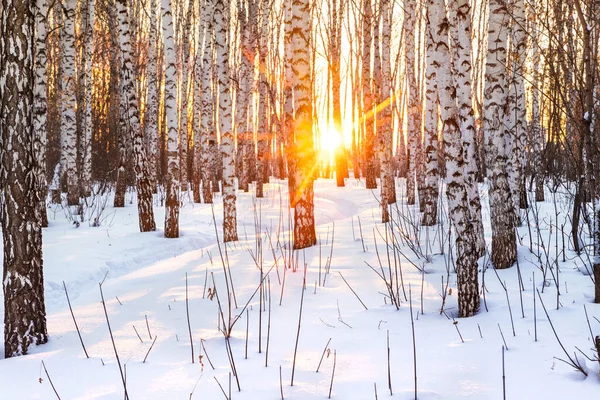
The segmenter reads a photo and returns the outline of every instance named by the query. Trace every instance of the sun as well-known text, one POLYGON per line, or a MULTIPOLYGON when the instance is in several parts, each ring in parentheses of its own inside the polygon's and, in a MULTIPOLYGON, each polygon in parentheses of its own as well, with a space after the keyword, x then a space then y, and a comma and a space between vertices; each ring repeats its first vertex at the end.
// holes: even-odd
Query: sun
POLYGON ((334 128, 330 128, 324 131, 323 131, 320 137, 320 147, 322 152, 328 152, 332 153, 342 144, 342 140, 341 133, 334 128))

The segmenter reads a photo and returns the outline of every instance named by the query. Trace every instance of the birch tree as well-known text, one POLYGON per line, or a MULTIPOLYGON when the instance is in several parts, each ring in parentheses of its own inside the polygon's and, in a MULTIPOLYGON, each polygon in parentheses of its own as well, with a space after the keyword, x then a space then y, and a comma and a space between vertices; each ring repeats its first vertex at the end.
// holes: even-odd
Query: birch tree
POLYGON ((77 104, 76 97, 75 44, 75 0, 64 0, 64 24, 62 37, 63 41, 63 51, 61 61, 62 66, 61 123, 61 167, 63 172, 66 176, 67 188, 67 203, 70 207, 79 205, 79 186, 77 180, 77 136, 76 113, 77 104))
POLYGON ((159 134, 158 123, 158 108, 160 96, 160 88, 157 73, 158 60, 157 39, 160 37, 157 33, 157 4, 155 0, 149 0, 150 7, 149 12, 148 50, 147 71, 147 83, 148 89, 146 109, 144 114, 145 120, 144 126, 145 134, 144 136, 147 144, 148 154, 148 170, 153 188, 156 189, 158 164, 157 163, 159 134))
POLYGON ((293 131, 295 139, 294 151, 297 161, 297 168, 295 172, 296 192, 294 196, 294 226, 293 245, 294 249, 300 249, 315 245, 316 237, 314 217, 314 196, 313 187, 315 158, 313 143, 313 125, 312 104, 313 98, 311 78, 310 53, 312 46, 311 36, 312 28, 311 23, 310 0, 292 0, 291 46, 291 56, 288 60, 294 71, 292 82, 294 98, 294 110, 293 131))
POLYGON ((505 131, 504 126, 504 109, 506 102, 506 87, 507 37, 508 31, 506 27, 509 20, 505 2, 501 0, 490 0, 489 7, 488 42, 488 52, 486 60, 484 101, 484 137, 486 149, 486 165, 489 184, 489 195, 492 231, 492 253, 491 257, 494 267, 499 269, 511 267, 516 258, 516 237, 514 227, 514 217, 513 206, 506 168, 507 160, 505 131))
MULTIPOLYGON (((215 128, 213 100, 213 73, 214 69, 213 54, 214 43, 213 36, 213 18, 208 12, 204 12, 202 16, 203 20, 203 32, 204 39, 201 68, 197 69, 201 74, 201 99, 199 96, 200 106, 200 124, 197 124, 200 130, 200 144, 201 154, 200 171, 202 186, 202 196, 205 203, 212 203, 212 191, 211 186, 214 161, 214 144, 215 128)), ((212 9, 213 5, 213 0, 204 0, 205 10, 212 9)))
POLYGON ((511 190, 515 221, 515 225, 521 225, 520 211, 521 205, 525 206, 526 202, 524 189, 523 172, 526 159, 525 152, 527 132, 524 74, 524 66, 526 54, 525 17, 523 0, 510 0, 511 15, 510 28, 510 50, 508 54, 508 70, 507 83, 508 93, 504 125, 508 148, 507 169, 509 184, 511 190))
POLYGON ((176 58, 173 22, 173 17, 171 9, 171 0, 162 0, 161 6, 163 29, 164 52, 165 64, 165 111, 167 130, 167 155, 166 194, 165 226, 164 234, 166 238, 175 238, 179 237, 179 195, 180 187, 179 176, 178 129, 177 106, 176 92, 177 94, 177 71, 175 63, 176 58))
POLYGON ((421 141, 421 106, 419 103, 419 92, 416 71, 417 66, 416 55, 417 42, 415 38, 417 15, 417 0, 406 0, 404 7, 404 19, 403 26, 405 37, 405 71, 407 86, 407 136, 408 148, 407 161, 408 165, 407 178, 407 203, 410 205, 415 204, 417 198, 415 183, 417 171, 418 153, 419 142, 421 141))
POLYGON ((424 209, 422 219, 422 225, 427 226, 434 226, 437 222, 437 214, 439 190, 438 152, 438 97, 437 78, 436 74, 438 71, 437 63, 440 55, 434 46, 432 35, 427 34, 426 39, 426 70, 425 77, 426 81, 425 102, 424 141, 424 151, 426 160, 425 165, 425 184, 423 192, 423 197, 424 209))
POLYGON ((223 200, 223 242, 229 242, 238 240, 237 227, 235 178, 234 137, 232 127, 232 103, 229 62, 229 27, 230 5, 229 0, 214 0, 214 19, 215 41, 216 60, 218 72, 218 89, 219 93, 218 108, 218 123, 221 140, 220 146, 223 163, 223 178, 222 182, 223 200))
POLYGON ((137 192, 139 224, 140 232, 154 231, 156 228, 154 218, 151 180, 148 172, 146 152, 143 141, 143 133, 140 122, 140 115, 133 76, 133 69, 131 39, 127 0, 117 0, 117 6, 119 18, 119 36, 122 64, 120 81, 121 85, 121 100, 124 104, 121 108, 122 117, 125 122, 121 127, 127 130, 121 133, 131 137, 133 144, 134 169, 137 183, 137 192))
POLYGON ((476 135, 474 113, 472 100, 473 92, 471 83, 472 63, 471 24, 472 26, 470 0, 448 1, 448 15, 450 24, 451 50, 455 74, 456 94, 460 115, 464 160, 465 158, 465 175, 469 207, 475 233, 477 253, 481 257, 485 252, 485 243, 480 199, 477 181, 477 154, 476 135))
POLYGON ((42 228, 48 226, 48 220, 46 206, 46 200, 48 192, 46 174, 47 121, 47 72, 46 67, 47 59, 46 55, 47 25, 47 16, 48 12, 46 0, 37 0, 35 19, 36 26, 35 67, 34 113, 34 145, 37 169, 36 171, 39 195, 38 212, 42 228))
POLYGON ((427 43, 436 61, 431 64, 438 67, 435 73, 440 103, 440 112, 444 128, 443 135, 446 163, 447 196, 448 200, 448 211, 456 233, 458 305, 458 317, 468 317, 473 315, 478 311, 480 303, 478 280, 478 256, 476 252, 473 225, 470 217, 466 184, 464 173, 465 162, 463 156, 463 149, 462 136, 460 130, 460 115, 455 96, 455 83, 453 77, 451 65, 451 57, 449 49, 448 22, 444 0, 427 0, 428 31, 430 36, 427 43))
POLYGON ((43 262, 42 253, 42 232, 37 210, 39 202, 38 174, 35 174, 38 154, 34 154, 34 91, 36 86, 34 56, 36 3, 32 0, 2 0, 0 4, 1 19, 0 28, 0 132, 0 189, 1 221, 3 236, 4 348, 5 358, 27 354, 31 345, 46 343, 48 339, 44 298, 43 262))

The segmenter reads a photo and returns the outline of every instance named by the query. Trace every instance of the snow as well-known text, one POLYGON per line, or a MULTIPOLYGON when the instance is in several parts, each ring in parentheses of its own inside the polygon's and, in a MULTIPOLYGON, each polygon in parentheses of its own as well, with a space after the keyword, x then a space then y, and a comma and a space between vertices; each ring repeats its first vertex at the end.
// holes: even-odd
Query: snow
MULTIPOLYGON (((30 355, 0 360, 1 399, 52 399, 57 398, 41 366, 42 359, 57 390, 62 399, 123 399, 123 387, 100 299, 98 283, 105 279, 102 288, 120 361, 126 365, 127 388, 130 399, 189 399, 219 399, 224 398, 215 377, 228 393, 230 369, 225 339, 218 329, 218 304, 204 293, 205 276, 211 289, 213 273, 226 320, 228 316, 225 282, 209 204, 192 204, 187 193, 182 196, 179 239, 163 239, 164 207, 155 207, 158 232, 139 233, 136 203, 129 193, 125 209, 106 208, 104 223, 99 227, 73 226, 60 208, 49 213, 50 227, 43 232, 45 289, 50 343, 30 348, 30 355), (85 358, 69 309, 61 282, 65 282, 89 357, 85 358), (186 272, 188 276, 189 309, 195 361, 192 365, 186 315, 186 272), (198 362, 202 339, 215 370, 203 356, 203 368, 198 362), (146 316, 154 344, 146 363, 142 362, 152 343, 146 325, 146 316)), ((280 399, 280 365, 285 399, 327 398, 336 351, 336 363, 332 399, 373 399, 375 383, 379 399, 389 397, 386 337, 389 331, 391 384, 394 398, 414 399, 413 345, 409 302, 403 298, 399 311, 384 298, 385 284, 364 262, 379 268, 373 235, 385 234, 377 201, 378 191, 365 190, 364 183, 350 179, 346 188, 336 188, 333 180, 318 180, 315 184, 315 211, 319 244, 298 253, 298 271, 286 270, 284 287, 283 255, 288 258, 289 250, 279 250, 277 243, 288 245, 288 211, 279 209, 280 201, 287 202, 285 183, 274 180, 265 187, 265 200, 253 199, 252 193, 237 193, 239 242, 226 245, 238 307, 232 309, 232 319, 241 314, 229 339, 242 392, 232 376, 232 399, 280 399), (271 319, 267 368, 265 364, 269 306, 259 315, 259 293, 249 303, 248 359, 245 359, 246 313, 243 308, 259 285, 260 273, 250 253, 256 254, 255 211, 260 214, 265 274, 275 264, 268 238, 269 234, 279 261, 269 274, 271 293, 271 319), (293 387, 290 383, 300 307, 304 260, 308 267, 293 387), (331 268, 324 287, 315 284, 327 263, 333 236, 334 244, 331 268), (365 309, 337 273, 341 273, 369 310, 365 309), (319 372, 315 372, 328 339, 332 338, 319 372), (259 317, 262 321, 261 351, 259 355, 259 317), (358 217, 367 250, 363 253, 358 217)), ((554 357, 565 358, 537 298, 537 343, 534 337, 532 277, 535 273, 536 288, 542 292, 542 274, 537 256, 530 252, 527 226, 519 228, 519 269, 485 270, 485 300, 478 315, 454 323, 452 316, 456 314, 456 277, 452 272, 444 316, 441 312, 441 276, 447 274, 436 228, 429 229, 431 263, 427 263, 403 244, 402 251, 418 266, 424 265, 424 275, 400 255, 405 291, 411 293, 416 339, 418 399, 495 399, 502 396, 502 333, 508 347, 505 356, 507 398, 532 399, 591 398, 596 397, 599 389, 598 363, 586 360, 574 346, 592 357, 592 341, 582 306, 586 305, 594 335, 600 334, 600 306, 593 303, 593 284, 578 256, 567 250, 565 263, 559 255, 560 307, 556 311, 556 288, 549 271, 541 296, 564 347, 586 366, 587 378, 554 357), (514 324, 514 336, 505 293, 501 285, 506 282, 514 324), (520 271, 525 289, 522 293, 524 319, 518 288, 520 271)), ((552 201, 539 204, 541 235, 552 260, 555 253, 555 228, 550 237, 547 224, 556 218, 552 201)), ((486 189, 481 187, 487 245, 491 241, 486 189)), ((222 198, 215 197, 215 213, 221 238, 222 198)), ((559 226, 566 219, 567 203, 558 202, 559 226)), ((376 237, 381 261, 387 263, 387 254, 381 237, 376 237)), ((415 213, 399 195, 400 210, 414 217, 415 213)), ((419 235, 423 247, 427 236, 424 228, 419 235)), ((537 253, 537 236, 534 232, 533 249, 537 253)))

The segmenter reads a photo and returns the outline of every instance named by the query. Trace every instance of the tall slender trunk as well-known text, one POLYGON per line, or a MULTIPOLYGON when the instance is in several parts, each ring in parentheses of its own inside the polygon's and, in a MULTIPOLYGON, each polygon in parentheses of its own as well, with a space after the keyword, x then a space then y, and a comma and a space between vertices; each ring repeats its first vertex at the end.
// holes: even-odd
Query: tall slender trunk
POLYGON ((158 181, 158 143, 159 139, 158 118, 158 109, 160 97, 160 89, 158 77, 157 41, 160 36, 157 33, 157 9, 155 0, 150 0, 149 24, 148 39, 147 83, 148 89, 146 110, 144 115, 145 119, 144 125, 146 146, 148 150, 148 162, 149 176, 154 192, 156 189, 156 185, 158 181))
POLYGON ((63 52, 61 60, 62 65, 61 126, 61 164, 63 173, 66 175, 67 189, 67 205, 72 206, 79 205, 79 192, 77 166, 77 136, 76 113, 77 104, 76 97, 76 90, 77 78, 75 68, 75 0, 65 0, 64 5, 64 11, 63 44, 63 52))
POLYGON ((117 0, 120 32, 119 36, 122 59, 121 76, 120 82, 121 86, 121 101, 125 103, 121 110, 126 123, 121 126, 128 130, 122 133, 132 138, 132 146, 134 161, 134 168, 137 184, 139 228, 141 232, 154 231, 156 228, 153 210, 152 185, 148 170, 146 153, 143 141, 143 133, 140 121, 140 115, 133 74, 131 39, 127 0, 117 0))
MULTIPOLYGON (((211 185, 213 172, 214 158, 215 127, 214 119, 213 94, 214 90, 213 83, 213 73, 214 69, 213 54, 213 20, 211 15, 207 12, 203 13, 204 44, 202 56, 201 73, 201 99, 199 98, 201 109, 200 124, 198 125, 200 132, 200 144, 201 154, 200 171, 202 186, 202 195, 204 203, 213 203, 211 185)), ((205 0, 205 9, 211 9, 213 5, 212 0, 205 0)))
POLYGON ((486 166, 489 183, 489 195, 492 231, 492 253, 491 257, 494 267, 500 269, 510 267, 516 259, 516 238, 514 224, 513 204, 506 169, 507 160, 506 147, 506 140, 504 128, 504 109, 506 102, 506 90, 507 32, 506 25, 510 19, 504 0, 490 0, 489 11, 488 42, 488 54, 486 59, 484 113, 484 138, 486 146, 486 166))
POLYGON ((216 0, 214 10, 215 47, 217 60, 219 96, 218 107, 218 122, 221 139, 220 147, 223 163, 223 177, 222 182, 223 190, 223 242, 238 241, 236 206, 234 137, 232 127, 232 103, 229 60, 229 28, 230 6, 229 0, 216 0))
POLYGON ((478 280, 478 258, 475 247, 473 224, 470 217, 466 181, 464 174, 463 144, 460 129, 460 115, 455 96, 455 83, 453 79, 449 49, 448 22, 443 1, 435 0, 427 0, 427 14, 429 21, 430 44, 437 62, 436 77, 440 103, 440 111, 444 128, 443 136, 446 161, 446 171, 448 206, 449 214, 456 232, 458 304, 458 311, 459 317, 468 317, 477 313, 480 303, 478 280))
POLYGON ((298 165, 296 171, 296 191, 294 207, 294 224, 293 245, 294 249, 302 249, 316 244, 316 238, 314 214, 314 199, 313 184, 315 172, 315 157, 313 143, 313 117, 312 112, 313 98, 311 76, 311 36, 312 32, 310 6, 310 0, 292 0, 292 12, 291 55, 288 61, 292 66, 295 73, 292 81, 294 97, 294 119, 293 126, 295 139, 294 150, 298 165))
POLYGON ((515 225, 521 225, 520 205, 524 188, 523 174, 526 157, 525 151, 527 134, 524 75, 524 69, 526 53, 525 20, 523 0, 511 0, 511 8, 510 39, 509 66, 507 81, 508 92, 504 128, 506 132, 507 142, 510 146, 508 151, 507 168, 509 183, 511 191, 514 211, 515 225))
POLYGON ((469 207, 476 239, 477 256, 482 256, 486 252, 481 209, 481 205, 477 180, 477 152, 475 123, 472 99, 474 94, 471 83, 472 64, 471 25, 472 25, 470 0, 459 0, 455 1, 448 1, 448 11, 450 26, 451 48, 455 75, 456 93, 460 115, 463 149, 463 156, 465 160, 465 175, 469 207))
MULTIPOLYGON (((439 182, 438 159, 438 91, 436 79, 436 73, 440 72, 436 64, 440 55, 438 51, 435 49, 432 35, 427 34, 426 39, 426 70, 425 113, 424 136, 424 151, 426 160, 425 165, 425 184, 423 192, 423 198, 424 210, 422 218, 422 225, 427 226, 434 226, 437 222, 438 197, 439 193, 438 186, 439 182)), ((429 29, 436 29, 433 26, 429 29)))
POLYGON ((171 9, 171 0, 162 0, 162 13, 165 69, 165 113, 167 128, 167 162, 168 164, 166 178, 166 203, 164 236, 167 238, 175 238, 179 237, 179 198, 180 184, 178 142, 179 137, 178 132, 177 102, 176 98, 177 88, 177 69, 175 63, 176 59, 173 23, 173 17, 171 9))
POLYGON ((0 141, 0 200, 4 255, 2 276, 4 299, 4 352, 6 358, 27 354, 31 345, 46 343, 48 339, 45 310, 42 247, 42 232, 38 214, 39 200, 38 174, 34 173, 39 155, 35 154, 34 97, 36 85, 34 57, 33 51, 35 47, 36 5, 33 0, 2 0, 0 4, 0 60, 0 141))
POLYGON ((363 163, 365 179, 365 185, 367 189, 373 189, 377 188, 374 159, 375 130, 374 130, 376 118, 374 113, 375 101, 373 87, 373 81, 371 67, 373 32, 375 26, 371 0, 363 0, 362 41, 362 84, 363 106, 361 124, 364 130, 364 135, 363 152, 364 158, 363 163))
POLYGON ((34 98, 34 149, 36 157, 36 171, 39 195, 39 201, 37 209, 40 223, 42 227, 48 227, 48 221, 46 205, 46 200, 48 192, 48 188, 46 176, 46 158, 47 136, 47 89, 46 85, 47 79, 47 72, 46 68, 47 58, 46 56, 47 24, 46 16, 48 11, 46 0, 37 0, 36 15, 35 14, 36 30, 35 81, 34 98))
POLYGON ((415 204, 417 198, 415 183, 417 171, 418 153, 419 142, 421 141, 421 105, 419 102, 419 91, 416 73, 417 64, 416 61, 416 53, 417 43, 415 39, 415 35, 417 16, 417 0, 406 0, 404 10, 404 15, 405 49, 405 71, 407 82, 407 117, 408 121, 407 130, 408 145, 407 158, 408 167, 407 176, 407 203, 411 205, 415 204))

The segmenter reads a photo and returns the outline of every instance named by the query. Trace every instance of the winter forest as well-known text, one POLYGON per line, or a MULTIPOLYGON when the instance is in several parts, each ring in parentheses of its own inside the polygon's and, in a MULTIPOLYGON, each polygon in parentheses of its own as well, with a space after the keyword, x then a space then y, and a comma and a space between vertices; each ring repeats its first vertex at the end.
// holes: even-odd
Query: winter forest
POLYGON ((535 399, 596 398, 600 392, 600 190, 595 178, 600 176, 600 1, 589 0, 0 0, 0 215, 2 243, 3 354, 0 364, 0 399, 380 399, 535 399))

